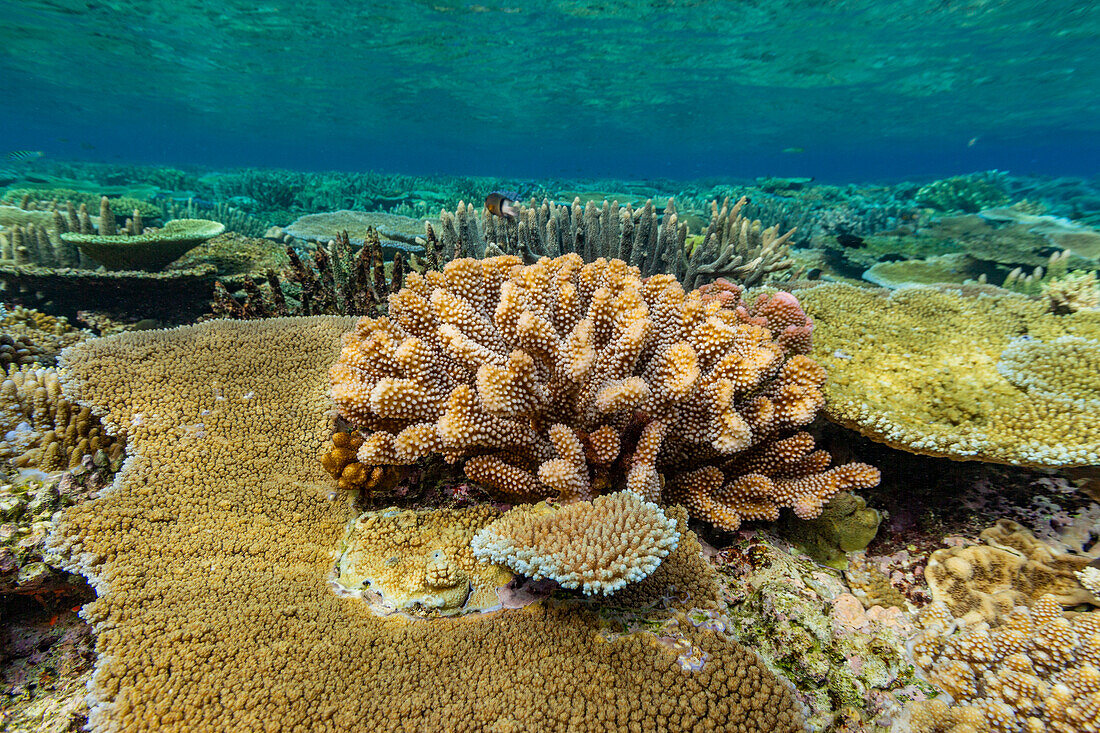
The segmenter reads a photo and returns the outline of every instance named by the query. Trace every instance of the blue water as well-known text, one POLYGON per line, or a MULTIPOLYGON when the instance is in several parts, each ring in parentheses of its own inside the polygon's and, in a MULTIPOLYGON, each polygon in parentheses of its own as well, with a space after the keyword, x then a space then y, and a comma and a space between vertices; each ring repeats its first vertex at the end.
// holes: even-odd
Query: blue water
POLYGON ((525 176, 667 177, 797 175, 835 181, 946 175, 995 168, 1021 173, 1093 176, 1100 168, 1100 11, 1097 3, 968 0, 737 2, 450 2, 268 2, 0 1, 0 148, 42 150, 50 157, 118 162, 525 176))

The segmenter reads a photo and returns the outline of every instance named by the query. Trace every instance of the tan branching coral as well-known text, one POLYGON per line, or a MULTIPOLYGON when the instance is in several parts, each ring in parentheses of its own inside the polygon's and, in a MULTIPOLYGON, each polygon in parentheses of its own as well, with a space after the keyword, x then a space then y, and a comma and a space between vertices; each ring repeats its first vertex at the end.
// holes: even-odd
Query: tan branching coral
POLYGON ((524 266, 516 256, 455 260, 441 272, 410 276, 405 288, 391 297, 389 318, 362 319, 343 344, 341 356, 331 371, 332 395, 344 418, 367 433, 357 458, 368 465, 406 464, 436 453, 453 462, 465 459, 466 475, 514 502, 556 496, 564 501, 581 500, 623 485, 653 502, 667 483, 671 498, 721 528, 736 529, 742 519, 775 519, 780 507, 792 506, 800 517, 813 517, 836 491, 874 486, 879 472, 860 463, 829 469, 830 457, 801 432, 823 404, 824 369, 806 355, 789 353, 766 328, 716 300, 704 303, 699 293, 686 293, 669 274, 640 279, 638 270, 616 259, 585 264, 577 254, 524 266))
POLYGON ((916 733, 947 733, 1015 731, 1049 731, 1053 733, 1078 733, 1100 729, 1100 613, 1082 613, 1064 619, 1059 603, 1051 596, 1040 597, 1030 606, 1016 606, 998 626, 959 624, 944 605, 936 603, 925 608, 918 617, 922 628, 911 644, 915 660, 931 681, 951 696, 953 705, 940 698, 911 704, 907 712, 909 728, 916 733))
POLYGON ((48 472, 63 470, 77 466, 86 455, 98 456, 98 465, 112 465, 117 468, 123 456, 124 441, 107 436, 99 422, 87 408, 81 408, 62 396, 60 381, 54 368, 8 367, 0 388, 0 458, 7 463, 5 470, 36 469, 48 472))
POLYGON ((916 453, 1035 467, 1100 465, 1100 378, 1096 366, 1100 357, 1100 312, 1084 311, 1061 315, 1050 313, 1044 302, 986 286, 978 288, 914 287, 891 292, 863 289, 841 284, 827 284, 796 292, 803 306, 814 321, 814 355, 829 371, 825 415, 878 441, 916 453))
POLYGON ((986 545, 946 548, 933 552, 925 569, 925 577, 935 601, 944 603, 954 615, 971 623, 982 621, 995 622, 1017 605, 1029 605, 1042 596, 1051 597, 1067 607, 1097 601, 1080 583, 1074 574, 1088 566, 1089 558, 1055 552, 1020 525, 1010 520, 1002 519, 979 535, 986 545))
POLYGON ((686 670, 645 631, 604 640, 599 614, 577 604, 532 606, 454 619, 413 620, 373 616, 359 598, 338 596, 327 585, 334 549, 357 512, 345 502, 325 500, 333 482, 316 459, 331 436, 327 372, 337 354, 339 335, 354 324, 350 319, 315 317, 242 322, 219 320, 172 331, 134 332, 86 342, 65 352, 66 391, 79 393, 113 430, 125 430, 133 450, 110 492, 67 511, 56 532, 55 547, 91 578, 99 597, 82 611, 97 633, 97 668, 91 683, 90 731, 359 730, 384 731, 524 731, 633 730, 642 731, 744 730, 748 733, 791 733, 802 730, 800 713, 787 688, 752 653, 721 632, 685 626, 683 634, 707 659, 700 670, 686 670))
POLYGON ((665 557, 676 548, 680 538, 676 521, 668 518, 655 503, 645 501, 633 491, 623 491, 553 509, 544 503, 516 507, 476 534, 471 541, 474 555, 484 560, 499 563, 536 580, 553 579, 565 588, 580 589, 587 595, 607 595, 651 575, 665 557))

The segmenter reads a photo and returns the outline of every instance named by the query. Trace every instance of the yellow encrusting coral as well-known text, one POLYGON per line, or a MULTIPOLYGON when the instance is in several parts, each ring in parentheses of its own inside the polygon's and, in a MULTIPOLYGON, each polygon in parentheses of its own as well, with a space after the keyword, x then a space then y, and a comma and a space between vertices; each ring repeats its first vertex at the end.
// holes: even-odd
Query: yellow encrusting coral
POLYGON ((537 580, 549 578, 570 589, 580 589, 587 595, 607 595, 651 575, 665 557, 676 548, 680 538, 676 521, 668 518, 657 505, 628 490, 552 508, 545 503, 514 508, 473 536, 472 549, 476 557, 508 566, 517 572, 537 580))
POLYGON ((799 291, 798 297, 815 322, 814 355, 828 370, 825 415, 878 441, 916 453, 1035 467, 1100 465, 1100 376, 1096 369, 1100 336, 1100 311, 1082 311, 1056 316, 1039 300, 988 288, 915 287, 886 292, 833 283, 799 291))
POLYGON ((800 714, 789 690, 749 651, 721 632, 685 627, 686 641, 706 655, 704 667, 688 672, 643 632, 605 641, 597 613, 578 605, 534 605, 518 610, 427 620, 374 616, 360 599, 334 595, 327 586, 334 548, 356 512, 344 501, 326 501, 333 482, 316 459, 331 436, 327 370, 337 355, 339 335, 354 324, 350 319, 318 317, 245 322, 213 321, 172 331, 136 332, 86 342, 64 352, 65 390, 93 407, 112 431, 125 430, 132 452, 109 493, 66 511, 52 544, 93 581, 100 596, 82 611, 97 633, 98 665, 90 686, 92 733, 111 731, 342 730, 402 731, 579 730, 698 731, 714 729, 785 733, 802 730, 800 714))
POLYGON ((390 509, 366 512, 348 523, 346 536, 341 541, 334 582, 349 592, 380 594, 382 608, 447 614, 482 610, 501 606, 495 590, 511 581, 512 574, 501 566, 479 562, 471 548, 471 541, 478 531, 498 518, 501 514, 487 505, 463 509, 415 510, 390 509))
MULTIPOLYGON (((774 518, 780 507, 791 506, 799 516, 813 517, 836 491, 874 486, 878 471, 860 463, 829 469, 830 457, 797 429, 809 423, 823 404, 824 369, 805 354, 790 354, 750 312, 685 292, 670 274, 640 278, 638 269, 616 260, 586 263, 575 253, 525 267, 517 256, 454 260, 441 271, 409 276, 406 287, 391 297, 389 318, 363 318, 344 340, 341 355, 331 371, 332 395, 343 417, 366 433, 357 459, 367 465, 407 464, 436 453, 451 462, 464 461, 467 475, 516 503, 556 497, 564 501, 580 501, 622 485, 651 501, 660 498, 666 480, 671 493, 663 498, 683 502, 694 514, 726 529, 737 529, 742 519, 774 518)), ((779 311, 798 306, 787 294, 779 311)))
POLYGON ((994 623, 1016 606, 1031 604, 1041 596, 1055 599, 1066 607, 1095 602, 1089 591, 1079 585, 1076 574, 1088 565, 1089 557, 1057 553, 1016 522, 1003 519, 981 533, 980 537, 987 544, 941 549, 933 552, 925 569, 925 577, 935 601, 945 604, 954 615, 970 623, 982 621, 994 623))

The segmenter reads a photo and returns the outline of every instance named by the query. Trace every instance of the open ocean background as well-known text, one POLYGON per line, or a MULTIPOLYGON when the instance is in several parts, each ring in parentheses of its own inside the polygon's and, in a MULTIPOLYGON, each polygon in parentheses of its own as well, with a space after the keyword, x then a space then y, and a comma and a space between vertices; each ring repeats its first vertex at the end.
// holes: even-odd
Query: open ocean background
POLYGON ((652 178, 810 176, 829 181, 938 177, 993 168, 1024 174, 1093 176, 1100 166, 1100 5, 1063 0, 932 0, 660 1, 458 2, 442 0, 345 3, 325 0, 255 2, 34 0, 0 2, 0 148, 43 151, 48 158, 142 164, 275 167, 305 170, 377 170, 422 174, 652 178))

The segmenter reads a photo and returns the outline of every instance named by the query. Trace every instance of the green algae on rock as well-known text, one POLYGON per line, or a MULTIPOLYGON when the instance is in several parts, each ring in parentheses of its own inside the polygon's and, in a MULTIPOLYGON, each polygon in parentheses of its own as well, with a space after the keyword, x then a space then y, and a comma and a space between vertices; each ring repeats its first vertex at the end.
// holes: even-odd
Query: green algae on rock
POLYGON ((221 223, 199 219, 178 219, 167 222, 162 228, 146 230, 141 235, 96 235, 67 232, 60 235, 63 242, 76 244, 83 253, 112 270, 135 270, 158 271, 200 244, 223 233, 226 228, 221 223))
POLYGON ((883 515, 878 510, 868 507, 863 497, 847 492, 841 492, 832 498, 817 519, 801 520, 791 516, 785 517, 779 530, 784 536, 812 558, 828 566, 843 570, 847 567, 847 554, 865 549, 876 536, 883 515))

